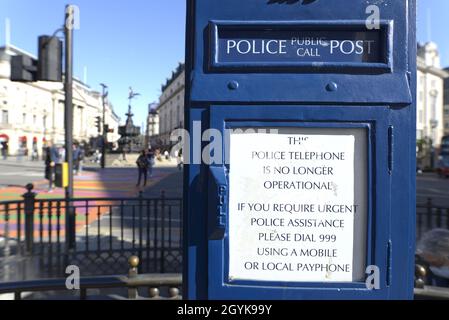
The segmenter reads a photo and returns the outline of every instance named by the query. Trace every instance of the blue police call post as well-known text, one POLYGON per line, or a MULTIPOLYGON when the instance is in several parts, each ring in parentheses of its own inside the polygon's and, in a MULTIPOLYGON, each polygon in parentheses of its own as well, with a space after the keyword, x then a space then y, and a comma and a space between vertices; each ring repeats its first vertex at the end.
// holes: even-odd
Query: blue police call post
POLYGON ((187 0, 186 105, 186 128, 191 136, 183 151, 185 164, 184 253, 184 296, 188 299, 234 300, 299 299, 413 299, 415 237, 415 179, 416 119, 415 113, 416 69, 415 0, 387 1, 345 0, 344 4, 332 1, 220 0, 187 0))

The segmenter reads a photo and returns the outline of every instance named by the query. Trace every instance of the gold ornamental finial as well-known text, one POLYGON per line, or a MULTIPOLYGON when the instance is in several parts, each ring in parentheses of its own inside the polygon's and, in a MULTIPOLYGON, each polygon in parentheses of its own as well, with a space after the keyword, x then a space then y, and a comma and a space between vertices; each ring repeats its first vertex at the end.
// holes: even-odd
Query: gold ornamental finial
POLYGON ((131 256, 128 261, 130 266, 130 267, 135 268, 137 268, 139 265, 140 261, 138 257, 136 256, 131 256))

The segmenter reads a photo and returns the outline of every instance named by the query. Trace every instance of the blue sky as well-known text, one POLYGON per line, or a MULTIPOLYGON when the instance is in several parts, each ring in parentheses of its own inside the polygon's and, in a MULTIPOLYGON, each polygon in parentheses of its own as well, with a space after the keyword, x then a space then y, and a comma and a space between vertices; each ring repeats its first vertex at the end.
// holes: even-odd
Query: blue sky
POLYGON ((108 84, 110 93, 109 98, 114 105, 116 112, 124 122, 128 103, 128 90, 129 86, 142 95, 134 100, 133 105, 136 125, 141 125, 145 120, 148 104, 158 99, 161 85, 179 63, 184 61, 185 33, 185 0, 70 0, 0 0, 0 46, 5 44, 4 20, 7 16, 11 22, 11 43, 33 54, 37 54, 37 36, 51 34, 58 28, 63 25, 65 4, 70 3, 79 6, 81 19, 80 30, 75 31, 75 61, 74 72, 76 77, 82 80, 84 76, 84 66, 88 71, 87 82, 93 88, 101 92, 100 83, 108 84))
MULTIPOLYGON (((133 102, 136 124, 141 125, 145 118, 148 104, 158 99, 161 85, 178 63, 184 61, 185 34, 185 0, 72 0, 71 3, 80 7, 81 21, 81 29, 75 32, 75 76, 83 80, 85 66, 88 70, 87 75, 88 84, 93 88, 100 91, 99 83, 105 82, 110 88, 110 99, 113 103, 119 116, 124 120, 127 109, 128 86, 132 86, 135 91, 143 94, 133 102)), ((13 44, 36 55, 38 35, 50 34, 63 24, 64 8, 67 0, 0 0, 0 46, 5 44, 4 23, 6 17, 11 19, 11 40, 13 44)), ((418 40, 423 42, 431 39, 439 45, 444 67, 449 65, 449 20, 447 16, 449 9, 449 0, 419 0, 418 25, 418 40), (430 29, 427 25, 430 17, 430 29)))

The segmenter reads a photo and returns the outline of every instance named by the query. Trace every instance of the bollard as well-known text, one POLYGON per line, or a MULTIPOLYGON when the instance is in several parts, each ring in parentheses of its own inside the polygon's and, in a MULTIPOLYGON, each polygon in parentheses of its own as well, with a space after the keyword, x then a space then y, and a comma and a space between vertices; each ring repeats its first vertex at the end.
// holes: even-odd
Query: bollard
POLYGON ((160 292, 158 288, 150 288, 148 292, 150 299, 159 299, 160 297, 160 292))
POLYGON ((169 289, 169 295, 171 299, 178 299, 179 297, 180 290, 178 288, 174 287, 169 289))
POLYGON ((415 288, 422 289, 425 287, 425 278, 427 274, 427 272, 424 266, 417 264, 415 266, 415 288))
MULTIPOLYGON (((140 262, 138 257, 136 256, 131 256, 128 261, 130 267, 128 275, 129 279, 137 277, 138 273, 138 267, 140 262)), ((129 287, 128 290, 128 298, 131 299, 137 299, 138 297, 138 289, 135 287, 129 287)))
POLYGON ((25 225, 25 239, 26 251, 29 255, 33 253, 34 235, 34 218, 35 198, 37 194, 33 192, 34 186, 33 184, 29 184, 26 186, 27 192, 22 196, 24 199, 24 203, 25 225))

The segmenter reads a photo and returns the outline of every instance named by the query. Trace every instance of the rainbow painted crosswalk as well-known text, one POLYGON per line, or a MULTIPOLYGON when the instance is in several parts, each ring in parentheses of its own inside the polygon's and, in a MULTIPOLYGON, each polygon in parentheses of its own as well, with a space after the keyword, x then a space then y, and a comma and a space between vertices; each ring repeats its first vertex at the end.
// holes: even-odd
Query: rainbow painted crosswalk
MULTIPOLYGON (((75 177, 74 188, 74 193, 75 199, 98 198, 133 198, 139 195, 139 191, 145 191, 142 187, 136 187, 136 170, 132 168, 119 168, 90 172, 85 172, 81 175, 75 177)), ((12 204, 8 205, 8 217, 6 217, 6 209, 2 202, 23 200, 22 195, 26 192, 25 188, 13 187, 0 189, 0 235, 5 232, 6 220, 8 221, 8 236, 15 239, 20 233, 20 229, 24 230, 24 216, 22 213, 20 218, 21 222, 18 224, 17 204, 12 204)), ((40 217, 38 207, 34 219, 35 223, 36 237, 40 236, 38 233, 42 231, 45 238, 53 236, 64 236, 65 214, 64 208, 58 208, 56 203, 46 202, 46 206, 52 206, 51 209, 45 208, 46 214, 40 217)), ((107 202, 103 201, 96 206, 95 200, 89 202, 91 207, 88 207, 84 213, 82 205, 77 211, 77 215, 76 224, 78 229, 90 224, 108 212, 107 206, 107 202)), ((46 200, 49 199, 60 199, 64 198, 64 189, 56 189, 51 193, 48 192, 48 183, 45 179, 33 183, 34 187, 33 192, 37 193, 36 199, 46 200)), ((149 178, 145 189, 150 188, 171 174, 169 172, 163 171, 155 170, 153 177, 149 178)), ((77 206, 76 200, 73 205, 77 206)))

